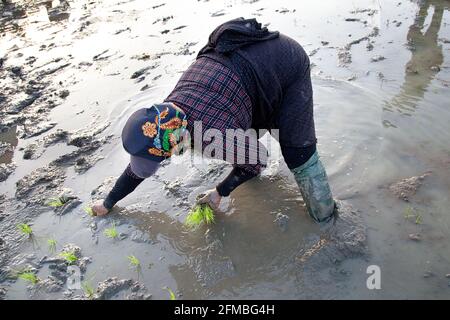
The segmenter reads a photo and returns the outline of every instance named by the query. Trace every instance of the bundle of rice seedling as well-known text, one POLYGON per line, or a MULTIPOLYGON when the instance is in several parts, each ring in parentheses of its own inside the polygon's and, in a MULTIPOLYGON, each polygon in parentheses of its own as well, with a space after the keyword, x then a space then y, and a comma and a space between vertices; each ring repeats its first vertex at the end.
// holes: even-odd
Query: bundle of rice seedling
POLYGON ((214 223, 215 219, 214 212, 210 206, 209 204, 199 204, 194 207, 189 213, 187 217, 185 222, 186 226, 193 228, 195 228, 199 226, 203 223, 207 224, 208 225, 212 223, 214 223))
POLYGON ((28 224, 22 223, 18 225, 17 226, 17 227, 21 233, 22 233, 28 236, 28 237, 32 237, 33 233, 33 231, 31 227, 28 224))

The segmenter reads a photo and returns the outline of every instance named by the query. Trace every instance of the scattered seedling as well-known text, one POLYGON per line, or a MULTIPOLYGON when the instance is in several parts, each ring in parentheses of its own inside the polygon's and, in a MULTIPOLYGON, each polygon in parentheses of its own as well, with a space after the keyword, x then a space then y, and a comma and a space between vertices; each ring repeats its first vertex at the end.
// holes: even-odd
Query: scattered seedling
POLYGON ((33 233, 32 229, 28 224, 22 223, 17 226, 19 230, 20 231, 24 234, 30 237, 34 234, 33 233))
POLYGON ((140 261, 136 256, 132 255, 131 255, 127 257, 130 263, 130 266, 135 269, 138 275, 138 279, 141 272, 141 265, 140 261))
POLYGON ((24 271, 18 273, 17 277, 20 279, 24 280, 34 285, 38 283, 40 280, 34 273, 28 270, 24 270, 24 271))
POLYGON ((215 222, 215 218, 214 213, 211 207, 207 204, 199 204, 201 205, 196 205, 189 213, 186 219, 185 223, 188 227, 193 228, 195 228, 199 226, 203 223, 207 224, 207 225, 215 222))
POLYGON ((421 224, 422 222, 422 216, 419 214, 418 213, 415 220, 415 224, 421 224))
POLYGON ((404 209, 404 218, 407 219, 416 217, 416 215, 414 209, 411 207, 409 206, 404 209))
POLYGON ((18 230, 23 234, 27 236, 29 238, 26 240, 30 241, 33 247, 33 249, 35 249, 39 248, 39 244, 36 238, 34 237, 34 233, 32 229, 28 224, 23 223, 18 225, 17 226, 18 230))
POLYGON ((405 208, 404 213, 404 218, 408 220, 412 218, 414 219, 415 224, 421 224, 423 219, 421 214, 420 211, 410 206, 409 206, 405 208))
POLYGON ((117 230, 114 221, 111 226, 111 228, 106 228, 104 231, 104 235, 108 237, 109 238, 114 239, 118 238, 119 234, 117 230))
POLYGON ((127 257, 129 261, 131 266, 137 269, 140 269, 141 265, 139 259, 133 255, 131 255, 127 257))
POLYGON ((56 252, 56 248, 57 242, 56 240, 51 238, 47 240, 48 248, 50 253, 54 253, 56 252))
POLYGON ((94 279, 95 275, 95 274, 85 280, 81 283, 81 288, 83 291, 86 298, 91 300, 92 299, 95 297, 96 288, 92 285, 92 280, 94 279))
POLYGON ((71 265, 78 261, 78 258, 73 251, 68 251, 70 252, 64 252, 60 253, 60 257, 62 257, 67 263, 71 265))
POLYGON ((92 208, 90 207, 85 207, 84 210, 86 213, 92 217, 96 215, 95 214, 92 208))
POLYGON ((47 206, 56 207, 61 207, 65 205, 70 199, 69 198, 65 196, 61 196, 61 197, 52 198, 48 199, 45 203, 47 206))
POLYGON ((94 288, 89 281, 83 281, 81 285, 83 291, 85 295, 88 299, 93 299, 95 293, 95 289, 94 288))
POLYGON ((170 300, 176 300, 176 297, 173 291, 168 287, 164 287, 161 289, 167 290, 169 294, 170 298, 170 300))

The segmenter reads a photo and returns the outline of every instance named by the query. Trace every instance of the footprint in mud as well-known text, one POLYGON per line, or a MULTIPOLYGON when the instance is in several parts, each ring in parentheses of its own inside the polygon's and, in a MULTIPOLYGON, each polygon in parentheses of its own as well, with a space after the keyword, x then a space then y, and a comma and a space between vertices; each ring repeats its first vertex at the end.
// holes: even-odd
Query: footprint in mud
POLYGON ((7 164, 0 164, 0 182, 2 182, 6 180, 11 174, 11 173, 15 170, 16 166, 14 163, 11 163, 7 164))
POLYGON ((109 300, 113 298, 118 298, 123 299, 125 298, 129 300, 147 300, 151 299, 152 295, 147 293, 147 289, 143 285, 138 282, 131 279, 122 279, 120 280, 116 277, 111 277, 99 283, 97 288, 91 299, 98 300, 109 300), (125 294, 130 291, 129 295, 125 294))
POLYGON ((312 236, 296 255, 295 260, 297 266, 291 271, 297 276, 295 277, 299 290, 299 294, 306 298, 315 298, 321 296, 328 296, 332 297, 337 296, 342 293, 342 284, 345 288, 345 283, 340 283, 344 280, 347 280, 351 272, 346 270, 343 264, 351 259, 363 259, 367 258, 369 254, 367 242, 367 232, 366 227, 359 212, 354 210, 349 204, 342 201, 338 201, 338 217, 324 226, 321 226, 321 232, 312 236))
POLYGON ((13 151, 13 146, 9 143, 4 142, 0 140, 0 163, 4 163, 8 162, 6 160, 7 155, 12 153, 13 151))
POLYGON ((304 267, 310 268, 312 267, 316 270, 322 269, 341 262, 349 258, 359 257, 367 254, 367 233, 366 228, 358 211, 353 210, 351 206, 343 201, 337 201, 337 214, 336 218, 324 225, 321 225, 321 231, 317 236, 320 238, 310 241, 299 253, 295 259, 304 267))

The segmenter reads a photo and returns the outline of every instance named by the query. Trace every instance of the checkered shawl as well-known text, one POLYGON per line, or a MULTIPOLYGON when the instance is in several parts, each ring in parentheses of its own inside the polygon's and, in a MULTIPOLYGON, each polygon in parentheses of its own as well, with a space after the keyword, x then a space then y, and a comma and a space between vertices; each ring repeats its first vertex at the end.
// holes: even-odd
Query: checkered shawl
MULTIPOLYGON (((244 88, 239 78, 232 70, 218 62, 206 57, 201 57, 191 64, 189 68, 184 72, 173 91, 170 94, 165 101, 174 103, 183 109, 187 116, 188 122, 187 128, 191 134, 191 138, 195 140, 194 133, 194 121, 201 121, 203 138, 207 129, 217 129, 221 131, 224 137, 227 129, 241 129, 246 130, 251 127, 252 119, 252 107, 251 100, 244 88)), ((248 141, 246 138, 245 151, 245 164, 239 164, 244 170, 252 172, 256 175, 260 172, 263 165, 258 157, 257 163, 250 163, 248 153, 248 141)), ((223 157, 225 157, 227 148, 234 148, 235 162, 237 158, 238 148, 242 148, 242 145, 237 145, 236 138, 233 146, 223 141, 224 148, 223 153, 223 157)), ((202 143, 203 150, 211 141, 202 143)), ((260 151, 266 152, 265 149, 260 151)))

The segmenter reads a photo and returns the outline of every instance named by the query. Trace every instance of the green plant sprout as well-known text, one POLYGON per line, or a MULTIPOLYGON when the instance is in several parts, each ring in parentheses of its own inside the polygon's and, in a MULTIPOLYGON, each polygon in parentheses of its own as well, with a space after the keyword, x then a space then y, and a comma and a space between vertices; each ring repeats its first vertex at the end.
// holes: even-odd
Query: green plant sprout
POLYGON ((55 207, 59 207, 63 206, 68 202, 68 198, 63 196, 59 197, 53 198, 48 199, 45 203, 47 206, 55 207))
POLYGON ((176 297, 174 293, 170 288, 166 286, 167 287, 163 287, 162 289, 167 290, 169 294, 170 300, 176 300, 176 297))
POLYGON ((115 239, 119 236, 119 234, 117 230, 114 221, 111 226, 111 228, 106 228, 104 231, 104 235, 108 237, 108 238, 115 239))
POLYGON ((18 278, 26 281, 29 282, 34 285, 38 283, 40 280, 33 272, 25 270, 26 271, 19 272, 17 276, 18 278))
POLYGON ((404 209, 404 218, 407 219, 411 218, 416 217, 416 215, 413 208, 409 206, 404 209))
POLYGON ((415 222, 415 224, 421 224, 422 222, 422 216, 419 214, 417 214, 415 222))
POLYGON ((415 209, 412 207, 409 206, 405 208, 404 213, 404 218, 408 220, 411 218, 414 218, 415 220, 415 224, 421 224, 423 219, 421 214, 419 210, 415 209))
POLYGON ((211 207, 207 204, 199 204, 201 205, 196 205, 189 213, 186 219, 185 224, 189 227, 194 228, 199 226, 203 223, 207 224, 207 225, 215 222, 215 218, 214 213, 211 207))
POLYGON ((17 226, 19 230, 20 231, 24 234, 30 237, 34 234, 33 233, 32 229, 28 224, 22 223, 17 226))
POLYGON ((137 270, 140 269, 141 265, 139 259, 133 255, 131 255, 127 257, 129 261, 131 266, 137 269, 137 270))
POLYGON ((96 215, 95 214, 92 208, 90 207, 85 207, 84 210, 86 213, 92 217, 96 215))
POLYGON ((88 299, 92 299, 94 297, 95 291, 94 287, 93 287, 89 281, 83 281, 81 285, 83 291, 85 295, 88 299))
POLYGON ((56 248, 57 242, 56 240, 51 238, 47 240, 48 248, 51 253, 55 253, 56 252, 56 248))
POLYGON ((78 258, 73 251, 68 251, 70 252, 64 252, 60 253, 60 257, 61 257, 69 264, 73 264, 78 261, 78 258))
POLYGON ((131 255, 127 257, 130 263, 130 266, 135 269, 135 271, 137 272, 138 280, 141 273, 141 265, 140 261, 136 256, 132 255, 131 255))

